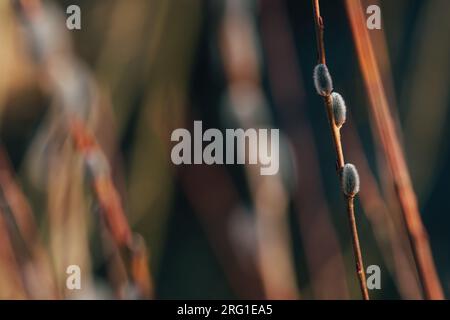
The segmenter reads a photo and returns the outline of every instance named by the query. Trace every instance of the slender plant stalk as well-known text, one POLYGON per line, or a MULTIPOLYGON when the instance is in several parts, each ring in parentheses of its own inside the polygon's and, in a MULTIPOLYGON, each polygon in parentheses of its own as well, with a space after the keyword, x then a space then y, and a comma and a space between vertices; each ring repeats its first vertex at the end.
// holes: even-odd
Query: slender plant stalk
MULTIPOLYGON (((356 271, 361 289, 361 293, 364 300, 369 300, 369 296, 368 292, 364 267, 359 240, 354 210, 354 195, 344 194, 347 201, 347 210, 352 238, 352 242, 356 265, 356 271)), ((326 109, 337 159, 337 173, 340 179, 345 165, 340 129, 334 120, 332 97, 330 93, 323 96, 324 102, 326 109)), ((326 65, 326 56, 324 40, 324 24, 320 12, 319 0, 312 0, 314 16, 319 64, 326 65)))
POLYGON ((305 112, 304 85, 301 79, 302 74, 295 51, 294 41, 291 28, 288 21, 286 4, 282 1, 262 0, 260 10, 262 43, 265 51, 269 85, 271 89, 274 105, 277 109, 284 131, 292 142, 293 154, 292 161, 297 162, 295 166, 309 168, 298 173, 297 179, 304 183, 297 184, 294 199, 294 207, 296 211, 307 265, 310 274, 312 291, 314 299, 348 299, 348 290, 346 278, 341 276, 346 272, 341 247, 337 238, 336 231, 331 222, 329 210, 324 195, 317 158, 317 153, 310 123, 305 112), (317 237, 314 231, 318 227, 327 237, 317 237), (329 261, 333 268, 322 268, 324 261, 329 261), (317 226, 311 230, 311 225, 317 226))
MULTIPOLYGON (((93 177, 92 186, 100 206, 102 209, 104 219, 114 241, 120 250, 132 279, 142 297, 147 298, 152 297, 152 283, 150 274, 147 266, 147 252, 144 242, 139 234, 134 234, 129 226, 121 201, 120 196, 114 185, 112 178, 109 173, 103 175, 103 173, 93 177)), ((93 153, 104 154, 94 136, 89 130, 83 122, 77 119, 71 119, 69 132, 74 142, 76 150, 86 159, 93 153)), ((106 168, 98 168, 103 170, 106 168)), ((108 166, 108 164, 103 165, 108 166)))
POLYGON ((356 262, 356 270, 359 280, 361 292, 363 296, 364 300, 369 300, 369 296, 367 287, 366 283, 366 279, 363 262, 360 245, 358 233, 356 223, 354 211, 354 196, 347 196, 347 209, 348 217, 352 235, 352 241, 354 254, 356 262))
POLYGON ((49 257, 39 236, 38 227, 31 208, 24 194, 15 179, 13 169, 8 158, 6 150, 0 145, 0 214, 5 215, 3 216, 5 227, 10 238, 9 242, 11 243, 16 260, 19 265, 18 272, 23 276, 23 280, 30 298, 58 298, 55 281, 51 271, 49 257), (39 283, 41 289, 39 293, 29 290, 29 280, 26 275, 31 272, 40 272, 39 283))
MULTIPOLYGON (((295 273, 290 240, 288 234, 287 199, 287 191, 279 176, 261 177, 256 166, 246 166, 245 171, 252 197, 256 214, 256 233, 257 259, 266 296, 269 299, 299 299, 299 291, 295 283, 295 273), (276 266, 272 261, 277 261, 276 266)), ((247 95, 260 95, 261 100, 266 98, 260 92, 260 73, 258 69, 258 58, 257 49, 252 44, 257 42, 252 31, 253 25, 253 12, 249 11, 242 5, 232 5, 233 1, 227 0, 222 26, 221 48, 224 61, 226 66, 225 70, 228 80, 228 91, 231 97, 229 108, 246 105, 246 100, 242 101, 241 96, 231 94, 234 87, 244 87, 247 95), (238 50, 234 48, 245 48, 245 50, 238 50), (239 29, 235 30, 238 24, 239 29), (235 31, 239 31, 236 35, 235 31)), ((259 125, 257 116, 242 118, 238 112, 235 119, 239 125, 245 127, 250 126, 255 128, 259 125)), ((257 114, 264 113, 264 104, 258 104, 257 114)))
POLYGON ((384 155, 393 178, 394 188, 399 202, 410 241, 419 276, 424 293, 425 299, 444 299, 443 292, 435 267, 427 234, 422 222, 415 193, 413 189, 409 173, 401 146, 398 139, 395 125, 390 112, 389 106, 372 44, 366 28, 364 12, 360 1, 354 0, 346 0, 346 6, 351 25, 362 73, 370 100, 370 110, 374 123, 374 132, 379 138, 384 155))
MULTIPOLYGON (((345 165, 343 151, 340 134, 340 130, 335 124, 333 120, 332 101, 330 95, 324 96, 324 101, 331 130, 333 141, 335 148, 337 159, 337 167, 339 173, 345 165)), ((326 56, 324 42, 324 27, 323 20, 320 14, 319 0, 313 0, 314 16, 316 33, 318 56, 318 63, 326 65, 326 56)))
POLYGON ((2 278, 2 286, 0 292, 0 296, 3 300, 5 297, 12 298, 29 299, 31 295, 28 287, 23 265, 20 261, 19 253, 15 250, 13 242, 14 240, 11 236, 11 229, 5 216, 4 210, 0 207, 0 239, 1 243, 0 252, 0 261, 3 273, 2 278), (14 291, 7 294, 9 295, 4 295, 9 291, 14 291), (7 275, 4 275, 6 271, 7 275))
POLYGON ((358 169, 362 181, 364 181, 364 187, 360 193, 360 202, 364 212, 373 229, 375 237, 379 246, 389 272, 396 280, 396 284, 402 298, 407 299, 420 299, 422 292, 416 275, 415 266, 406 231, 393 217, 397 212, 388 206, 390 205, 382 196, 377 182, 373 173, 369 167, 368 160, 362 149, 361 143, 353 124, 346 128, 350 129, 345 142, 351 146, 346 149, 350 155, 358 164, 358 169))
MULTIPOLYGON (((151 297, 152 286, 150 282, 151 277, 147 267, 145 269, 147 254, 144 242, 140 236, 133 233, 128 223, 119 194, 113 182, 110 170, 111 166, 95 135, 89 128, 87 121, 80 110, 74 111, 69 106, 74 105, 83 108, 78 101, 62 102, 64 116, 62 119, 70 137, 74 143, 75 148, 82 157, 91 176, 92 187, 98 202, 102 210, 102 217, 115 243, 120 250, 133 282, 136 286, 140 297, 145 298, 151 297)), ((34 61, 41 69, 42 73, 48 75, 48 80, 56 95, 60 89, 60 84, 66 81, 60 74, 53 74, 51 69, 53 60, 61 59, 74 70, 77 70, 77 60, 69 54, 58 58, 57 54, 66 43, 57 39, 50 39, 50 35, 45 34, 40 37, 30 31, 35 27, 34 23, 39 23, 38 15, 43 15, 45 8, 40 0, 31 1, 21 0, 16 0, 12 2, 15 7, 20 22, 25 26, 31 40, 29 44, 31 48, 40 42, 39 58, 34 61)), ((93 108, 92 101, 87 108, 93 108)))

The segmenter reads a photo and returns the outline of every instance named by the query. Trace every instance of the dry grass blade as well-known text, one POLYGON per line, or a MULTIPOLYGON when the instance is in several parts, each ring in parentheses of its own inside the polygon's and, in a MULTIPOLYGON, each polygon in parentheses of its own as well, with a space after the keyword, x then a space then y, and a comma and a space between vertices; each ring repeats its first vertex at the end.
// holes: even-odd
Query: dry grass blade
MULTIPOLYGON (((256 218, 257 250, 257 258, 267 299, 299 299, 299 291, 297 287, 290 241, 287 212, 288 206, 288 197, 286 188, 279 175, 267 176, 262 177, 255 166, 246 166, 245 171, 253 201, 256 218), (275 266, 272 261, 278 261, 275 266)), ((227 1, 224 17, 221 28, 220 47, 222 52, 228 84, 229 108, 236 118, 236 124, 247 129, 251 127, 258 127, 262 125, 260 118, 269 113, 265 110, 266 98, 260 86, 261 80, 258 57, 258 39, 255 34, 254 13, 245 4, 234 1, 227 1), (243 116, 243 111, 251 105, 255 106, 254 112, 249 116, 243 116)), ((271 119, 266 122, 270 123, 271 119)))
POLYGON ((5 150, 0 145, 0 214, 4 215, 5 225, 8 231, 9 241, 15 250, 16 259, 20 267, 18 271, 22 270, 24 281, 29 292, 29 298, 57 298, 58 295, 56 291, 55 280, 52 273, 50 261, 44 245, 38 232, 38 226, 28 201, 15 179, 14 173, 5 150), (36 272, 40 274, 40 277, 35 277, 36 272))
POLYGON ((370 110, 374 124, 374 132, 378 136, 394 182, 394 186, 408 232, 424 294, 427 299, 443 299, 443 292, 435 268, 427 235, 422 223, 415 193, 413 189, 406 163, 398 138, 394 122, 392 118, 372 45, 366 26, 366 22, 363 9, 359 0, 346 0, 346 6, 355 42, 360 64, 370 101, 370 110))
POLYGON ((120 196, 115 187, 109 171, 109 166, 107 162, 101 162, 104 156, 95 138, 81 120, 72 119, 70 127, 70 133, 75 145, 76 150, 86 159, 91 171, 93 180, 92 185, 103 214, 104 219, 114 241, 124 255, 131 276, 139 292, 140 297, 148 298, 152 296, 151 283, 151 278, 146 263, 147 254, 144 241, 139 235, 133 235, 122 207, 120 196))
POLYGON ((95 83, 86 67, 81 69, 81 63, 77 58, 71 47, 69 36, 63 32, 59 33, 43 32, 60 18, 55 10, 47 7, 45 2, 38 1, 17 0, 13 2, 19 20, 27 33, 28 46, 35 51, 34 62, 45 77, 55 97, 60 97, 61 102, 57 105, 62 113, 61 122, 75 146, 75 150, 80 155, 87 170, 98 202, 102 210, 102 216, 114 242, 120 250, 124 261, 141 298, 150 298, 150 275, 148 269, 141 266, 146 255, 143 241, 135 242, 137 238, 133 236, 123 209, 121 199, 112 179, 110 163, 99 143, 88 125, 89 116, 93 114, 98 104, 96 98, 98 94, 95 83), (139 272, 135 272, 135 264, 140 264, 139 272), (32 32, 38 28, 41 32, 32 32))

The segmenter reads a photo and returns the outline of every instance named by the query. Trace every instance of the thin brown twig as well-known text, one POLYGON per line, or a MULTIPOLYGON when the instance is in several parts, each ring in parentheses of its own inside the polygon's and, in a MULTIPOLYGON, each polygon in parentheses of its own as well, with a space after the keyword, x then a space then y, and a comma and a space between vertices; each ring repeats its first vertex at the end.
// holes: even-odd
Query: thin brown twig
POLYGON ((2 208, 0 207, 0 262, 0 266, 2 273, 1 275, 2 285, 0 289, 0 298, 28 299, 30 298, 30 294, 25 275, 17 253, 12 242, 13 240, 10 235, 11 233, 2 208))
MULTIPOLYGON (((351 230, 352 242, 356 265, 356 270, 362 294, 364 300, 369 300, 368 292, 364 267, 355 217, 354 210, 354 196, 346 195, 348 217, 351 230)), ((334 120, 332 101, 331 93, 323 96, 324 102, 326 108, 328 121, 330 126, 331 132, 336 154, 337 160, 336 164, 338 177, 340 177, 345 164, 344 156, 340 132, 340 128, 336 124, 334 120)), ((321 64, 326 65, 326 54, 324 40, 324 24, 320 12, 319 0, 312 0, 316 34, 318 57, 318 63, 321 64)))
POLYGON ((427 234, 422 222, 415 193, 413 188, 405 159, 397 134, 395 124, 392 117, 372 44, 366 28, 362 5, 359 1, 347 0, 346 6, 362 72, 366 87, 370 100, 370 111, 374 122, 373 131, 379 137, 380 143, 390 171, 393 178, 394 187, 401 209, 408 233, 424 295, 426 299, 444 299, 443 292, 435 267, 427 234))
MULTIPOLYGON (((343 151, 340 134, 340 131, 332 119, 333 119, 332 102, 331 97, 332 96, 328 95, 323 97, 325 105, 332 135, 334 145, 337 157, 337 168, 340 172, 345 165, 343 151)), ((317 43, 318 57, 318 63, 326 65, 326 57, 324 41, 324 25, 323 20, 320 14, 319 0, 313 0, 314 16, 317 43)))
POLYGON ((265 53, 269 84, 274 104, 286 134, 291 142, 293 150, 292 159, 298 168, 304 167, 309 170, 297 170, 297 181, 303 181, 296 184, 294 198, 294 207, 297 214, 299 228, 311 284, 312 296, 316 299, 349 299, 346 277, 341 276, 346 273, 342 253, 342 249, 337 238, 336 231, 330 219, 330 212, 324 195, 316 148, 310 123, 305 109, 306 105, 304 97, 304 84, 302 80, 302 72, 296 56, 293 35, 289 24, 286 4, 281 1, 261 0, 260 14, 262 42, 265 53))
MULTIPOLYGON (((124 212, 119 194, 109 174, 105 174, 94 178, 92 185, 101 208, 102 208, 104 219, 114 241, 123 255, 129 272, 134 283, 138 289, 141 297, 149 299, 152 295, 152 286, 151 277, 148 268, 143 266, 147 264, 147 250, 144 242, 141 236, 132 232, 124 212)), ((89 154, 93 152, 102 152, 102 151, 95 138, 83 122, 73 118, 70 124, 70 134, 74 142, 76 150, 85 158, 89 157, 89 154)))
MULTIPOLYGON (((85 161, 89 171, 93 174, 92 181, 93 190, 102 210, 102 216, 115 243, 123 255, 123 259, 127 265, 131 277, 139 292, 140 297, 147 298, 151 296, 150 274, 147 268, 142 267, 146 262, 146 252, 144 243, 140 237, 132 233, 125 214, 119 194, 113 182, 110 172, 110 164, 97 140, 97 138, 87 125, 87 120, 81 116, 83 107, 76 101, 64 101, 62 105, 65 116, 63 120, 69 135, 73 141, 76 149, 85 161), (70 108, 72 105, 77 106, 79 110, 75 111, 70 108)), ((63 39, 52 39, 52 41, 44 39, 43 44, 40 44, 39 59, 35 59, 35 63, 42 69, 42 73, 48 75, 48 79, 56 95, 60 89, 59 85, 65 82, 59 73, 54 74, 51 69, 53 59, 53 68, 58 68, 57 61, 62 60, 74 70, 77 70, 77 60, 70 55, 58 57, 58 53, 64 50, 70 50, 63 39)), ((43 40, 43 39, 30 32, 36 23, 40 23, 42 17, 45 13, 45 8, 40 0, 15 0, 13 4, 20 20, 30 34, 30 48, 43 40)), ((44 36, 50 38, 51 34, 45 34, 44 36)), ((88 104, 88 109, 94 105, 88 104)))
POLYGON ((324 64, 326 64, 326 57, 324 43, 324 27, 323 20, 320 13, 320 9, 319 0, 313 0, 314 17, 316 32, 316 38, 318 53, 318 59, 319 63, 324 64))
POLYGON ((350 123, 347 129, 346 141, 348 146, 344 151, 349 155, 358 163, 358 172, 363 182, 364 180, 364 187, 359 194, 362 208, 373 230, 377 242, 379 246, 389 272, 396 280, 396 284, 399 290, 401 297, 407 299, 420 299, 421 295, 420 285, 416 276, 415 266, 406 231, 403 225, 399 225, 396 218, 397 210, 390 207, 391 203, 385 200, 382 195, 375 177, 369 166, 368 160, 362 148, 361 142, 354 126, 350 123))
POLYGON ((352 236, 353 245, 353 249, 356 260, 356 269, 358 277, 360 280, 360 287, 364 300, 369 300, 369 296, 367 287, 366 283, 366 279, 363 262, 359 240, 354 211, 354 197, 350 196, 347 199, 347 207, 348 219, 349 219, 352 236))
MULTIPOLYGON (((290 240, 288 234, 288 219, 287 214, 288 200, 286 187, 278 175, 261 177, 255 166, 245 166, 245 173, 248 181, 255 212, 257 259, 266 296, 269 299, 298 299, 300 295, 295 280, 295 273, 290 240), (277 261, 276 267, 272 261, 277 261)), ((237 124, 244 127, 256 127, 260 125, 257 114, 268 114, 264 109, 265 103, 258 103, 266 98, 260 89, 261 77, 258 67, 258 58, 257 49, 253 44, 257 42, 253 33, 254 24, 253 17, 253 12, 249 11, 240 3, 228 0, 221 28, 220 45, 228 81, 229 108, 232 112, 248 103, 246 97, 258 96, 260 100, 255 105, 256 109, 251 117, 242 117, 240 111, 235 114, 237 124), (245 48, 239 51, 235 48, 245 48), (236 95, 237 87, 240 93, 236 95)))

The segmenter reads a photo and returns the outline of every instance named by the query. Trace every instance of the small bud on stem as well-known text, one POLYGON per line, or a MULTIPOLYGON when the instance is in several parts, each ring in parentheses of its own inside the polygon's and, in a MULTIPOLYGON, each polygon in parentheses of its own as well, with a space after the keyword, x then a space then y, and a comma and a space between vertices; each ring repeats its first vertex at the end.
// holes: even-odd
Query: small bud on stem
POLYGON ((333 89, 333 85, 331 76, 326 65, 324 64, 318 64, 314 69, 313 77, 314 81, 314 83, 317 93, 322 96, 326 96, 330 95, 333 89))
POLYGON ((359 176, 356 167, 352 164, 345 164, 345 165, 342 171, 342 188, 345 195, 349 197, 353 197, 359 192, 360 184, 359 176))

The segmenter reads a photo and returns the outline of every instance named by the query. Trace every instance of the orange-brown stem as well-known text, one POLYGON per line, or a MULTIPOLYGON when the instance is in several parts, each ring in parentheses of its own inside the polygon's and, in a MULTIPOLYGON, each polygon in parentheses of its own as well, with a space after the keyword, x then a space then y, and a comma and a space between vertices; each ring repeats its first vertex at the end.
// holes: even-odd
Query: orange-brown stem
MULTIPOLYGON (((347 208, 348 216, 352 237, 352 242, 356 265, 356 272, 359 280, 362 296, 364 300, 369 300, 364 267, 362 257, 354 211, 354 197, 347 197, 347 208)), ((339 179, 345 163, 341 139, 340 130, 336 125, 334 121, 334 117, 332 107, 332 99, 330 94, 323 97, 326 109, 328 121, 330 126, 333 143, 335 148, 337 172, 339 179)), ((326 57, 324 41, 324 25, 323 20, 320 14, 320 9, 319 0, 312 0, 313 4, 313 8, 316 34, 318 55, 318 63, 326 64, 326 57)))
POLYGON ((361 291, 364 300, 369 300, 369 296, 368 292, 366 279, 364 266, 361 251, 356 221, 354 211, 354 197, 347 197, 347 210, 348 216, 352 237, 352 241, 357 273, 361 291))

